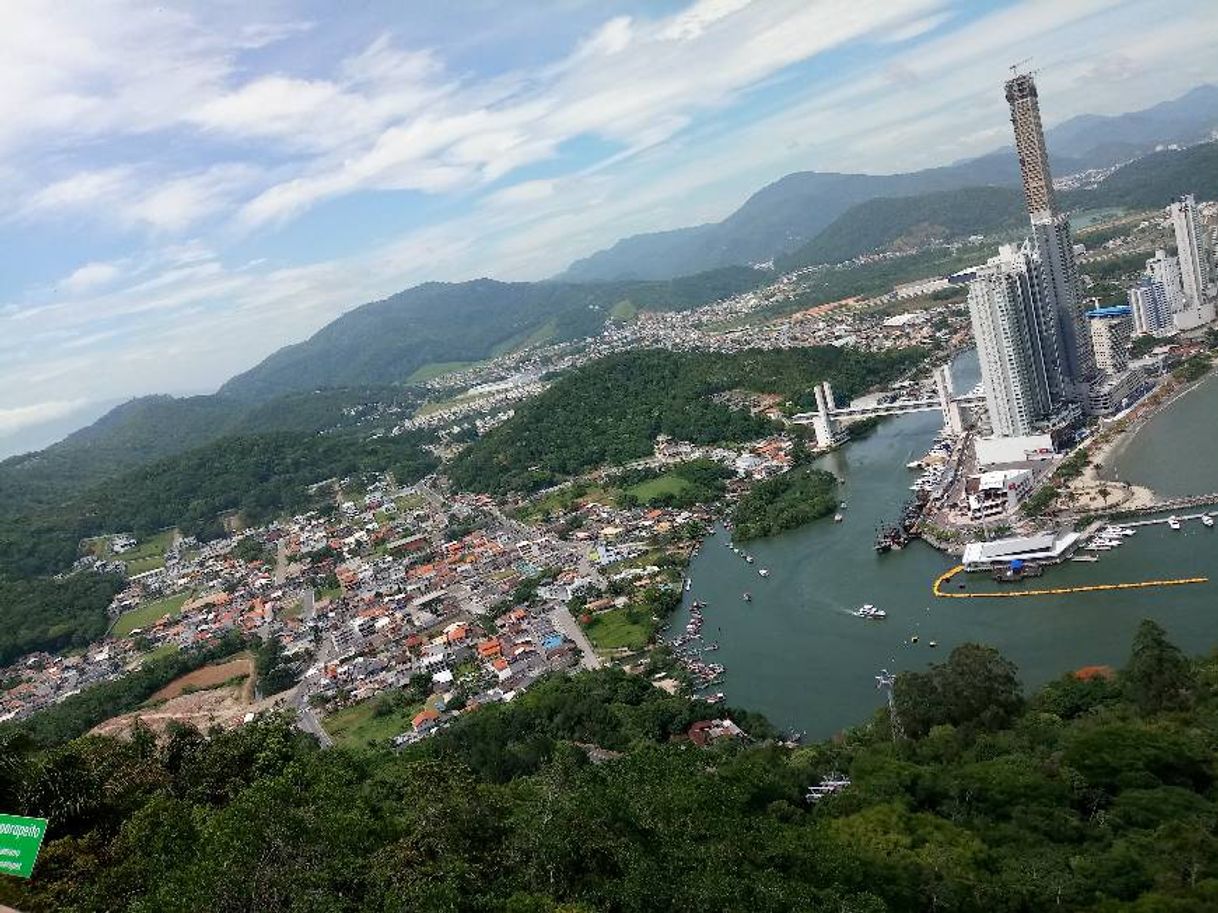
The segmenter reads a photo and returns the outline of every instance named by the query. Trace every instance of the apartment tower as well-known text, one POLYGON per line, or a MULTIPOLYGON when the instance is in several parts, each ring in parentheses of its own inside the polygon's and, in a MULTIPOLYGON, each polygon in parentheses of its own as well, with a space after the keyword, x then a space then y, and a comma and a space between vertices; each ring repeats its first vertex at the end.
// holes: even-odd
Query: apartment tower
POLYGON ((1176 316, 1177 328, 1187 330, 1211 321, 1215 318, 1214 306, 1210 294, 1211 268, 1207 241, 1193 195, 1186 195, 1171 204, 1169 210, 1178 250, 1179 269, 1184 301, 1176 316))
POLYGON ((1004 244, 998 255, 974 270, 969 280, 968 302, 993 434, 1002 437, 1030 435, 1047 418, 1053 407, 1042 349, 1042 287, 1038 265, 1029 246, 1020 249, 1004 244))

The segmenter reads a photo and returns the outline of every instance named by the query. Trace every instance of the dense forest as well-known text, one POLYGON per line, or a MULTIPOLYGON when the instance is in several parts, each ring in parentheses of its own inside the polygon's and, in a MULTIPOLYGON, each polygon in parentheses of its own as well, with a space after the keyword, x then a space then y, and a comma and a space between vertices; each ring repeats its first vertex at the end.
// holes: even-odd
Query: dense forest
POLYGON ((1021 228, 1026 222, 1021 196, 1016 189, 1004 187, 967 187, 906 197, 887 197, 870 200, 849 209, 807 243, 783 258, 784 267, 844 262, 863 254, 924 244, 932 240, 949 240, 1021 228))
POLYGON ((483 279, 460 283, 426 283, 380 301, 362 305, 339 317, 306 341, 279 350, 253 369, 230 380, 221 389, 221 394, 244 399, 263 399, 286 393, 325 387, 408 382, 419 372, 438 365, 458 367, 509 352, 529 344, 573 340, 598 333, 616 309, 671 310, 694 307, 756 287, 769 279, 768 273, 747 267, 731 267, 655 282, 606 282, 582 284, 551 282, 509 283, 483 279))
POLYGON ((25 577, 58 572, 75 561, 80 539, 109 532, 130 532, 141 538, 172 525, 184 533, 211 539, 223 533, 218 514, 237 510, 246 522, 257 525, 279 514, 305 509, 317 499, 306 487, 321 480, 363 472, 391 470, 405 484, 416 480, 436 466, 434 458, 420 447, 418 436, 406 435, 366 439, 359 434, 274 433, 227 437, 139 468, 95 486, 58 507, 19 513, 0 513, 0 576, 25 577))
POLYGON ((479 709, 419 746, 397 753, 381 749, 323 751, 278 715, 224 734, 177 727, 160 744, 138 727, 130 739, 87 738, 37 750, 9 731, 0 745, 0 800, 7 811, 49 817, 51 827, 32 881, 0 881, 0 900, 29 913, 245 911, 251 913, 390 911, 754 911, 1034 913, 1050 909, 1099 913, 1202 913, 1218 906, 1218 806, 1215 802, 1218 658, 1189 661, 1146 621, 1123 672, 1068 675, 1024 699, 1012 665, 987 647, 959 646, 943 663, 897 677, 895 722, 886 711, 835 740, 791 749, 771 742, 772 730, 755 716, 673 697, 615 669, 543 681, 512 703, 479 709), (700 749, 683 737, 690 724, 711 714, 733 718, 750 736, 700 749), (805 800, 808 787, 836 774, 850 784, 815 803, 805 800))
POLYGON ((805 466, 797 466, 787 472, 758 483, 751 488, 736 506, 733 513, 733 537, 741 541, 775 535, 801 526, 811 521, 834 513, 837 506, 837 478, 831 473, 805 466))
POLYGON ((6 666, 25 654, 41 651, 51 652, 86 646, 101 637, 107 626, 107 606, 124 585, 120 576, 87 573, 70 576, 61 580, 46 578, 7 580, 0 576, 0 666, 6 666))
POLYGON ((1200 199, 1213 199, 1218 196, 1218 142, 1208 142, 1177 150, 1163 150, 1136 160, 1118 169, 1093 189, 1076 191, 1063 195, 1062 203, 1073 208, 1091 208, 1111 206, 1138 208, 1166 206, 1173 198, 1183 194, 1193 193, 1200 199))
POLYGON ((145 396, 114 408, 99 420, 43 450, 0 460, 0 507, 5 513, 55 507, 92 487, 143 466, 185 452, 227 436, 258 434, 277 431, 316 432, 347 428, 362 419, 367 427, 376 427, 369 414, 385 408, 412 409, 421 401, 417 391, 407 388, 369 387, 365 388, 324 390, 284 396, 267 402, 252 404, 216 395, 187 397, 145 396))
POLYGON ((917 364, 925 354, 916 348, 877 355, 833 346, 784 350, 751 350, 733 354, 672 352, 659 350, 635 351, 602 359, 566 374, 541 395, 521 405, 512 419, 496 428, 459 455, 450 468, 450 476, 460 488, 496 493, 537 490, 599 465, 614 465, 650 455, 658 434, 702 444, 740 441, 764 435, 772 426, 767 420, 712 400, 713 394, 737 388, 781 394, 802 410, 812 406, 812 386, 829 379, 841 396, 851 397, 872 386, 892 381, 917 364))

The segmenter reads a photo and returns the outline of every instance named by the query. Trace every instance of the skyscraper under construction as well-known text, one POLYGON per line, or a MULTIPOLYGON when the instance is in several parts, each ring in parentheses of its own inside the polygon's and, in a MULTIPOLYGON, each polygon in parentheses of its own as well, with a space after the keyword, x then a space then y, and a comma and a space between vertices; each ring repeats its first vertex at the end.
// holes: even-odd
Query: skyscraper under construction
POLYGON ((1037 89, 1032 74, 1018 74, 1005 83, 1005 95, 1009 106, 1026 205, 1044 291, 1045 306, 1056 319, 1043 321, 1044 332, 1056 338, 1043 340, 1042 350, 1048 355, 1057 353, 1057 364, 1045 364, 1045 374, 1054 407, 1068 401, 1086 404, 1089 384, 1096 376, 1095 362, 1081 295, 1080 280, 1069 223, 1065 215, 1058 212, 1039 108, 1037 89))

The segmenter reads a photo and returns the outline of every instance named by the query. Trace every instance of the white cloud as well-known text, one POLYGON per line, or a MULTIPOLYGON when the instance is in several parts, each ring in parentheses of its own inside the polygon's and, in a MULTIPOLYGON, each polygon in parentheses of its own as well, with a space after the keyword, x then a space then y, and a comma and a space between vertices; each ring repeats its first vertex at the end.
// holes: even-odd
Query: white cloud
POLYGON ((6 434, 64 417, 85 405, 87 401, 83 399, 73 400, 53 400, 22 406, 7 408, 0 408, 0 434, 6 434))
POLYGON ((62 285, 68 291, 74 294, 92 290, 110 283, 119 277, 122 273, 119 267, 112 263, 100 262, 93 262, 81 266, 63 280, 62 285))

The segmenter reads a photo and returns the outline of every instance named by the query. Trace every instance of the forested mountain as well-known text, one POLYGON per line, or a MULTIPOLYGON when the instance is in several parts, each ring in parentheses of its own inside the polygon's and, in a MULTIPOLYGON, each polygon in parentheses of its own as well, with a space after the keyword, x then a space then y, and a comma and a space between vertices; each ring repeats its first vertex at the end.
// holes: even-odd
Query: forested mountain
POLYGON ((1094 208, 1108 206, 1142 207, 1149 208, 1166 206, 1174 197, 1193 192, 1199 200, 1218 198, 1218 142, 1209 142, 1181 150, 1165 150, 1151 154, 1120 168, 1093 189, 1077 191, 1064 195, 1062 202, 1074 208, 1094 208))
POLYGON ((745 440, 763 435, 772 423, 711 399, 715 393, 737 388, 783 395, 801 408, 810 408, 812 386, 827 379, 843 397, 853 397, 870 386, 890 382, 915 365, 924 353, 916 349, 880 354, 829 346, 788 350, 753 350, 731 354, 653 350, 630 352, 602 359, 563 375, 549 390, 518 407, 514 416, 463 451, 449 469, 449 475, 460 488, 496 493, 539 490, 564 478, 604 464, 614 465, 650 455, 659 433, 701 444, 745 440))
MULTIPOLYGON (((573 263, 560 278, 578 280, 617 278, 661 278, 728 265, 762 262, 791 253, 809 242, 851 207, 875 198, 911 196, 977 186, 1018 187, 1019 179, 1014 153, 1006 148, 990 154, 938 168, 903 174, 878 175, 801 172, 788 175, 755 193, 737 210, 720 222, 628 237, 612 246, 573 263)), ((1218 126, 1218 86, 1201 86, 1179 98, 1141 111, 1108 117, 1089 115, 1076 117, 1046 131, 1054 173, 1060 176, 1093 167, 1104 167, 1150 153, 1158 144, 1199 142, 1218 126)))
POLYGON ((420 448, 418 435, 383 436, 370 440, 359 434, 318 434, 298 432, 273 432, 260 434, 230 435, 137 468, 94 485, 60 503, 16 509, 9 504, 0 508, 0 577, 23 578, 60 572, 75 561, 81 539, 106 533, 131 532, 141 538, 174 525, 185 534, 213 538, 223 533, 218 514, 237 510, 246 522, 259 525, 282 513, 301 510, 318 500, 306 492, 307 486, 325 479, 363 472, 393 471, 407 485, 434 468, 434 459, 420 448))
POLYGON ((1003 187, 972 187, 906 197, 874 199, 853 207, 840 216, 808 243, 779 259, 775 265, 780 272, 809 265, 843 262, 865 253, 916 248, 934 240, 950 240, 1022 227, 1027 221, 1021 196, 1016 189, 1003 187))
POLYGON ((901 674, 895 685, 898 733, 886 712, 837 739, 790 750, 775 744, 764 720, 731 708, 713 708, 751 735, 699 748, 685 736, 692 723, 711 714, 705 704, 665 694, 642 677, 609 670, 541 681, 511 703, 477 709, 423 744, 398 753, 380 749, 322 751, 287 720, 273 715, 226 733, 175 727, 162 745, 138 728, 129 741, 97 736, 41 749, 24 740, 25 725, 0 733, 0 801, 7 812, 49 818, 49 830, 32 880, 0 880, 0 901, 30 913, 247 911, 580 913, 696 910, 705 913, 910 913, 934 910, 961 913, 1208 913, 1218 907, 1218 750, 1218 660, 1188 661, 1147 621, 1137 634, 1129 663, 1119 675, 1066 676, 1025 699, 1014 666, 984 646, 964 645, 925 672, 901 674), (841 775, 850 783, 815 803, 806 800, 808 787, 841 775))
POLYGON ((246 435, 277 431, 312 432, 345 427, 358 418, 350 411, 375 406, 413 407, 420 401, 417 392, 404 388, 368 387, 317 391, 287 395, 259 404, 214 395, 179 398, 164 396, 145 396, 116 407, 99 420, 43 450, 0 460, 0 515, 57 507, 90 487, 150 463, 196 448, 228 435, 246 435))
POLYGON ((337 386, 402 383, 431 369, 479 361, 533 343, 572 340, 598 332, 619 305, 628 304, 640 309, 665 310, 693 307, 755 287, 765 280, 765 274, 748 268, 735 267, 659 282, 609 282, 592 284, 505 282, 483 279, 459 283, 425 283, 381 301, 366 304, 344 314, 304 342, 279 350, 253 369, 235 377, 221 388, 220 395, 246 399, 264 399, 290 392, 337 386))
POLYGON ((1012 153, 907 174, 879 175, 802 172, 790 174, 758 191, 722 222, 685 229, 628 237, 606 250, 574 263, 560 278, 571 280, 594 280, 608 278, 664 278, 693 270, 709 269, 732 264, 764 262, 783 255, 810 241, 850 208, 873 198, 911 196, 978 185, 1018 186, 1018 168, 1012 153))
POLYGON ((1218 85, 1201 85, 1175 99, 1163 102, 1143 110, 1114 116, 1080 115, 1070 119, 1048 131, 1047 138, 1051 153, 1088 161, 1088 167, 1101 167, 1126 162, 1154 151, 1158 147, 1170 144, 1190 145, 1210 139, 1214 130, 1218 129, 1218 85))

